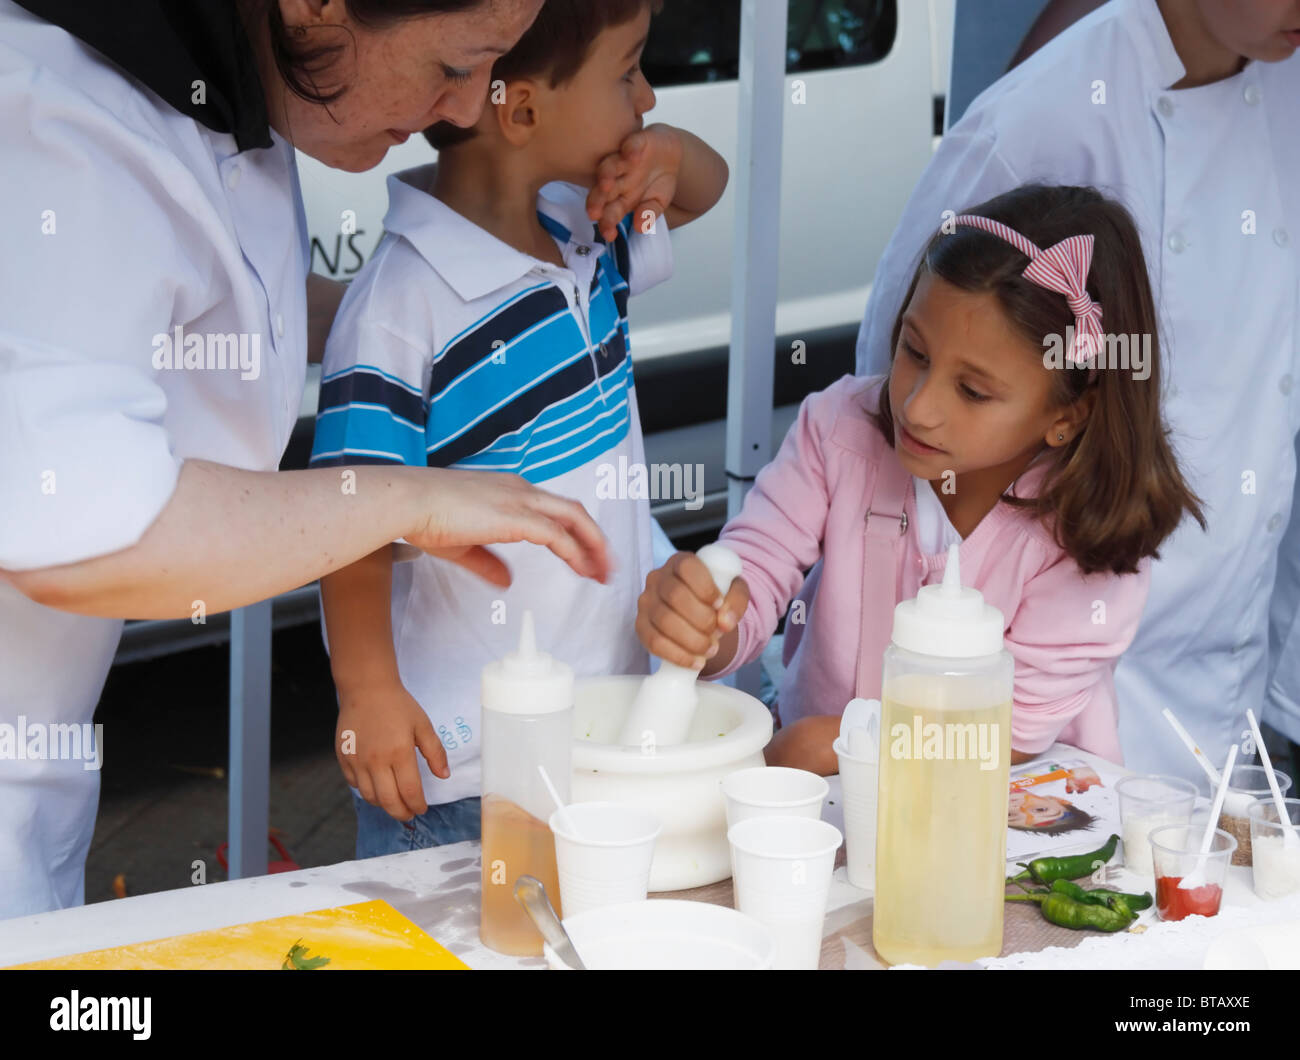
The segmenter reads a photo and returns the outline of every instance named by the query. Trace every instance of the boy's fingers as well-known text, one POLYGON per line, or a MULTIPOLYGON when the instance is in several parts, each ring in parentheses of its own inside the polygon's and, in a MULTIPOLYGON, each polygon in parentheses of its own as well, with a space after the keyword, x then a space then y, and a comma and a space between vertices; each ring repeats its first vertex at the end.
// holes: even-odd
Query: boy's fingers
POLYGON ((415 731, 416 746, 428 765, 433 774, 441 779, 446 779, 450 776, 444 747, 426 716, 422 724, 418 724, 415 731))
POLYGON ((424 814, 428 808, 425 798, 415 755, 411 754, 409 759, 392 769, 393 784, 399 801, 405 808, 410 817, 424 814))
POLYGON ((356 771, 356 786, 363 799, 368 803, 372 805, 377 805, 374 785, 372 784, 369 771, 363 768, 356 771))
POLYGON ((400 821, 408 821, 413 816, 399 796, 394 776, 391 767, 378 767, 373 774, 373 781, 379 806, 392 817, 400 821))
POLYGON ((512 582, 511 570, 500 558, 487 548, 480 546, 473 546, 452 561, 469 571, 490 584, 503 588, 509 588, 512 582))

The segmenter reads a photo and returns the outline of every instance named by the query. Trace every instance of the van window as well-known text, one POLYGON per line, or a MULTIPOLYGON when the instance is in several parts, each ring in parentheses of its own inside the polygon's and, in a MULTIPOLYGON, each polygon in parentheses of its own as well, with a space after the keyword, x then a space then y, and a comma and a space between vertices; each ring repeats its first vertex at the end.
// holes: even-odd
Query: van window
MULTIPOLYGON (((732 80, 739 77, 740 0, 708 0, 707 4, 688 0, 667 0, 661 13, 654 21, 642 64, 647 77, 654 88, 732 80)), ((881 60, 891 51, 897 30, 897 0, 789 0, 788 74, 872 63, 881 60)))

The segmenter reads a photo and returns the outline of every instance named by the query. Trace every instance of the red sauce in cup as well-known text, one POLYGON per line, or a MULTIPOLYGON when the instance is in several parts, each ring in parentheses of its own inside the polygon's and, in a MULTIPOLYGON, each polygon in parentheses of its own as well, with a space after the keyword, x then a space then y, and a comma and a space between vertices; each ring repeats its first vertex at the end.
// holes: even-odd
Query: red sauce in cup
POLYGON ((1177 921, 1191 915, 1214 916, 1219 910, 1222 897, 1222 887, 1212 884, 1186 889, 1180 888, 1182 877, 1159 877, 1156 881, 1156 902, 1158 914, 1162 920, 1177 921))

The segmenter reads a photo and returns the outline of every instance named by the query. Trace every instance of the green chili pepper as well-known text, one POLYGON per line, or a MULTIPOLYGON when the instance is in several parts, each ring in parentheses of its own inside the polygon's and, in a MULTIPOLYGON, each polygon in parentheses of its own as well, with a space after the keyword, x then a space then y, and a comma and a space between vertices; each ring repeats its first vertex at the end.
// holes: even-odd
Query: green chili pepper
POLYGON ((1153 902, 1150 892, 1139 895, 1129 894, 1102 889, 1088 890, 1068 880, 1058 879, 1052 882, 1051 890, 1068 896, 1087 904, 1114 906, 1114 903, 1122 899, 1129 911, 1139 911, 1149 908, 1153 902))
POLYGON ((1106 932, 1113 932, 1125 929, 1132 923, 1134 916, 1103 905, 1090 904, 1078 901, 1068 895, 1054 891, 1035 894, 1007 895, 1006 901, 1030 901, 1038 903, 1046 920, 1056 925, 1072 929, 1091 929, 1106 932))
POLYGON ((1105 864, 1113 857, 1120 837, 1113 833, 1104 846, 1093 852, 1067 857, 1047 857, 1035 859, 1028 864, 1018 863, 1025 871, 1008 878, 1009 883, 1029 878, 1040 884, 1049 885, 1057 879, 1075 880, 1090 875, 1098 862, 1105 864))

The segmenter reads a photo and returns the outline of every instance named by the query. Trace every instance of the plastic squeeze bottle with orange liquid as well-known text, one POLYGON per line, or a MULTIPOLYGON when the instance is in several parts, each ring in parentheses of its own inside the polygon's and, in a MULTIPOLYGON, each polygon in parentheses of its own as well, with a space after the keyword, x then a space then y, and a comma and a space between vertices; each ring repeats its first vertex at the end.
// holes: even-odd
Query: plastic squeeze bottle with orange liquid
POLYGON ((543 939, 514 897, 515 882, 522 875, 532 875, 542 882, 553 905, 562 916, 553 834, 546 823, 554 806, 537 767, 543 766, 563 801, 569 801, 572 766, 574 675, 571 667, 536 649, 533 616, 530 610, 524 613, 519 648, 482 670, 482 892, 480 939, 487 947, 507 955, 534 956, 543 954, 543 939))
POLYGON ((981 592, 961 585, 957 544, 951 545, 942 584, 922 587, 916 599, 899 602, 883 666, 873 943, 878 955, 891 964, 935 965, 945 960, 966 962, 999 954, 1002 946, 1014 661, 1003 645, 1005 624, 1001 612, 984 602, 981 592))

